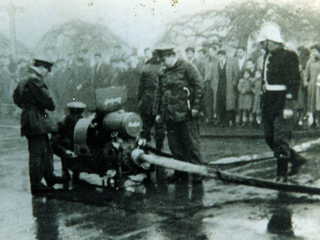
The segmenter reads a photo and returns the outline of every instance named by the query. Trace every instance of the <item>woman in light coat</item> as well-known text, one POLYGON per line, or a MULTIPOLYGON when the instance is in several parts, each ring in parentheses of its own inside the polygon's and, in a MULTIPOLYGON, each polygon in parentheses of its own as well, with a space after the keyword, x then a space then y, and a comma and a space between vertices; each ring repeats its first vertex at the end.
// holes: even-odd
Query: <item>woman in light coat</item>
POLYGON ((308 91, 307 101, 308 123, 310 127, 315 127, 317 126, 320 119, 317 119, 320 117, 319 112, 320 111, 319 90, 320 85, 319 84, 320 76, 319 78, 320 70, 320 44, 318 44, 311 47, 311 51, 310 58, 307 63, 306 68, 304 74, 304 78, 303 80, 304 86, 307 86, 307 93, 308 91))

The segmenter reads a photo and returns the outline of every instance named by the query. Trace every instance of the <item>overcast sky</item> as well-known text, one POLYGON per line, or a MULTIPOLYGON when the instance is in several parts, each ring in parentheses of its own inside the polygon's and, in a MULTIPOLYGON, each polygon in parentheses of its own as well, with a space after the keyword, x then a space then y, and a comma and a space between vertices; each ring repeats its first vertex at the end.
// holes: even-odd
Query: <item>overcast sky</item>
MULTIPOLYGON (((178 18, 185 15, 190 15, 213 9, 221 9, 234 2, 244 1, 246 0, 144 0, 1 0, 0 17, 1 24, 0 31, 10 37, 10 32, 9 15, 5 7, 11 2, 17 7, 21 7, 16 14, 16 29, 17 39, 25 43, 30 47, 35 47, 37 42, 52 27, 74 19, 80 19, 85 21, 102 23, 107 26, 115 34, 121 37, 131 45, 135 47, 142 46, 151 46, 163 32, 165 28, 165 24, 178 18)), ((279 0, 277 1, 287 2, 291 0, 279 0)))

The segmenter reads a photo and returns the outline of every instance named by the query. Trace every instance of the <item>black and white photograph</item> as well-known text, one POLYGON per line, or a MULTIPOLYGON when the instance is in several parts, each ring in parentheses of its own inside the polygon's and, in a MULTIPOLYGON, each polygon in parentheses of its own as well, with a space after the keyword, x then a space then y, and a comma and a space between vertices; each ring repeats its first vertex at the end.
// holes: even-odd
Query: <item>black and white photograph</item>
POLYGON ((34 0, 0 0, 0 239, 7 240, 266 240, 320 240, 320 0, 34 0))

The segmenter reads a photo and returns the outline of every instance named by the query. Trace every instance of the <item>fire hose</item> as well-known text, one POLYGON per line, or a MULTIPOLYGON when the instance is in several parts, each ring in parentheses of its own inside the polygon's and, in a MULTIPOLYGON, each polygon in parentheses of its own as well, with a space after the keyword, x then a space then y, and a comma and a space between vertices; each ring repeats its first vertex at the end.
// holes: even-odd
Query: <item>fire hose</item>
POLYGON ((283 183, 274 182, 262 179, 255 178, 234 174, 204 166, 189 163, 176 160, 176 159, 149 154, 145 154, 142 149, 135 149, 132 153, 131 157, 136 164, 140 164, 144 162, 151 164, 180 171, 187 172, 193 174, 198 174, 203 176, 228 182, 238 184, 262 188, 266 188, 270 189, 283 191, 303 193, 310 194, 315 194, 320 195, 320 188, 315 188, 315 187, 299 185, 283 183))

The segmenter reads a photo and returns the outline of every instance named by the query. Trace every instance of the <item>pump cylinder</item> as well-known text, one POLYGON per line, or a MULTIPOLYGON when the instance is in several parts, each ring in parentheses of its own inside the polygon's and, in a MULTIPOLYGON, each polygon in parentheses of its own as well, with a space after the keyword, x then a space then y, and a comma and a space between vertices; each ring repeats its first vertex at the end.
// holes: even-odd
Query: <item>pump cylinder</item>
POLYGON ((141 118, 138 114, 131 112, 117 111, 108 114, 104 117, 103 122, 103 129, 108 132, 117 132, 122 135, 126 135, 132 137, 138 137, 142 129, 142 122, 141 118))

